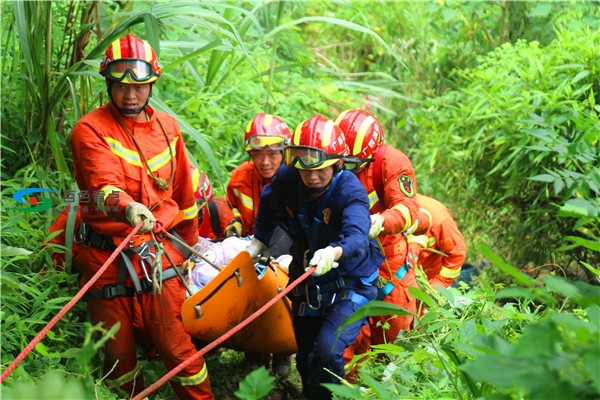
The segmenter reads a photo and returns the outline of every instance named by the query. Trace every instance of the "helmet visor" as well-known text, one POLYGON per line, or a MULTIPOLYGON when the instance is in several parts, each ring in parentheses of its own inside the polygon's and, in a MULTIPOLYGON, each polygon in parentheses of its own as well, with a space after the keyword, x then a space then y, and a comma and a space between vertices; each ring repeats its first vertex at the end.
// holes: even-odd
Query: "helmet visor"
POLYGON ((370 162, 374 161, 374 159, 372 158, 366 158, 366 159, 354 157, 345 157, 344 160, 344 167, 345 169, 353 172, 356 173, 360 171, 370 162))
POLYGON ((135 59, 121 59, 109 63, 106 68, 106 78, 119 82, 125 81, 128 75, 134 83, 137 82, 142 83, 147 81, 154 77, 159 77, 154 71, 151 64, 143 60, 135 59))
POLYGON ((283 136, 279 136, 252 135, 246 142, 245 151, 258 150, 262 150, 267 148, 270 150, 279 151, 283 151, 285 144, 285 140, 283 136))
POLYGON ((327 154, 322 150, 310 147, 302 146, 289 146, 284 149, 284 161, 287 166, 294 167, 300 169, 319 169, 334 164, 331 162, 326 161, 341 159, 344 156, 336 154, 327 154))

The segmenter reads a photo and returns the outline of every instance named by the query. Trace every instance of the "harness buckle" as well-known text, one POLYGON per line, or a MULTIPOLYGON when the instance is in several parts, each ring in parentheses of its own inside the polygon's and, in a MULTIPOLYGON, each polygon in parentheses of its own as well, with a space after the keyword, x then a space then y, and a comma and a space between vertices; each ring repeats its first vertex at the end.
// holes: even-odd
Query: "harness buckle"
POLYGON ((322 297, 319 285, 315 285, 316 290, 316 294, 317 306, 312 305, 309 293, 309 285, 306 285, 305 288, 306 299, 306 303, 309 307, 310 309, 314 310, 318 310, 321 308, 322 302, 322 297))
POLYGON ((148 272, 148 266, 151 267, 156 259, 156 255, 150 252, 148 246, 145 241, 140 247, 140 251, 137 253, 140 258, 140 265, 148 282, 153 282, 148 272))
POLYGON ((107 285, 102 288, 104 298, 107 299, 111 299, 117 296, 117 286, 115 285, 107 285))

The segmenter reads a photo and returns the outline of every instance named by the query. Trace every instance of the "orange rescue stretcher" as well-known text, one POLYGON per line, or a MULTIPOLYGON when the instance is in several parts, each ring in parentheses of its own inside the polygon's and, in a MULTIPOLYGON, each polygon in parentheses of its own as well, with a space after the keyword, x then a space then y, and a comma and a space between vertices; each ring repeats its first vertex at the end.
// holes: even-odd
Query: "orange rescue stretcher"
MULTIPOLYGON (((217 276, 183 303, 181 313, 185 330, 192 336, 208 343, 222 336, 256 311, 274 297, 286 287, 289 275, 274 262, 269 262, 259 274, 257 272, 250 256, 246 251, 241 251, 217 276)), ((298 351, 292 324, 291 305, 288 298, 283 297, 250 324, 223 343, 223 347, 245 352, 259 353, 292 354, 298 351)))

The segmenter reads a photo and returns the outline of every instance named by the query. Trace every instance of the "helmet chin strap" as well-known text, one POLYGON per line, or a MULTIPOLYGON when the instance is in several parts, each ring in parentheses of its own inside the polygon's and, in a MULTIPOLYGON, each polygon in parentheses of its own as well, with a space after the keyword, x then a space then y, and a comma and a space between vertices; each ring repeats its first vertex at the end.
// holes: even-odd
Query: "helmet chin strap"
POLYGON ((304 185, 304 189, 310 194, 315 197, 316 197, 322 194, 328 190, 332 184, 335 176, 341 171, 340 165, 338 164, 334 164, 334 168, 333 172, 332 177, 329 182, 325 185, 321 187, 317 188, 310 188, 304 185))
POLYGON ((135 109, 125 109, 117 106, 117 105, 113 98, 112 93, 112 89, 113 81, 107 79, 107 84, 108 94, 112 104, 121 114, 126 115, 138 115, 145 110, 148 105, 150 97, 152 96, 152 91, 153 83, 151 83, 150 90, 147 100, 143 106, 135 109))

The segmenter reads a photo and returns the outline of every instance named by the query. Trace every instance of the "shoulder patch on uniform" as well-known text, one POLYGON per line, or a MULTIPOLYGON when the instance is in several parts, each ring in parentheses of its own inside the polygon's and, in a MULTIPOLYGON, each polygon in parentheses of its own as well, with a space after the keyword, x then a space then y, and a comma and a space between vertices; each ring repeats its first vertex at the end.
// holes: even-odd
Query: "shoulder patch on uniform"
POLYGON ((412 178, 407 175, 403 175, 398 178, 400 190, 408 197, 413 197, 415 194, 412 178))

